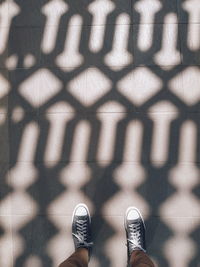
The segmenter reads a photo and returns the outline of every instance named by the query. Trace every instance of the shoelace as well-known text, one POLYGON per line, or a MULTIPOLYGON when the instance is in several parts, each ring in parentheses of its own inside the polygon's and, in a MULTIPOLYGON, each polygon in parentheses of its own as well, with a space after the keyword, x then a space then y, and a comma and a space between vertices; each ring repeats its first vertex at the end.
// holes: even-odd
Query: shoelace
POLYGON ((88 248, 92 246, 93 244, 92 242, 88 242, 86 241, 87 239, 87 220, 78 220, 76 223, 77 230, 77 234, 72 233, 72 235, 76 237, 80 243, 82 245, 83 245, 88 248))
POLYGON ((135 223, 128 225, 128 226, 130 230, 130 237, 131 238, 127 239, 128 243, 132 243, 130 244, 134 247, 136 247, 140 249, 145 252, 147 252, 142 248, 141 241, 141 224, 139 223, 135 223))

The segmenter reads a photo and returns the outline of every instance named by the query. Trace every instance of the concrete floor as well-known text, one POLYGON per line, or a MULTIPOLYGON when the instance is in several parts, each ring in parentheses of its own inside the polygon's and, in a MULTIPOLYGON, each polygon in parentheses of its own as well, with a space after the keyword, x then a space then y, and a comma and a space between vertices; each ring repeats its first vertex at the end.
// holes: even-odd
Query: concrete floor
POLYGON ((147 229, 146 235, 147 251, 157 267, 200 267, 200 128, 200 0, 50 0, 7 0, 0 2, 0 178, 0 267, 55 267, 74 251, 71 235, 71 215, 76 204, 83 202, 87 204, 93 217, 92 223, 94 242, 94 247, 90 266, 117 267, 126 265, 126 244, 123 219, 126 208, 131 205, 137 206, 144 216, 147 229))

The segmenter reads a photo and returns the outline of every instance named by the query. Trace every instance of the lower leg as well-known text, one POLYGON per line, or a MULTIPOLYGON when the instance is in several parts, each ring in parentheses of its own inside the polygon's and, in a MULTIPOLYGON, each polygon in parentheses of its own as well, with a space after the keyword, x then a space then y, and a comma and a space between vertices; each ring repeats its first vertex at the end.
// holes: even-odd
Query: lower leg
POLYGON ((149 257, 146 253, 140 250, 136 250, 132 252, 130 259, 130 267, 154 267, 154 265, 150 258, 149 257))
POLYGON ((78 248, 71 256, 58 266, 61 267, 87 267, 88 265, 89 258, 88 249, 84 248, 78 248))

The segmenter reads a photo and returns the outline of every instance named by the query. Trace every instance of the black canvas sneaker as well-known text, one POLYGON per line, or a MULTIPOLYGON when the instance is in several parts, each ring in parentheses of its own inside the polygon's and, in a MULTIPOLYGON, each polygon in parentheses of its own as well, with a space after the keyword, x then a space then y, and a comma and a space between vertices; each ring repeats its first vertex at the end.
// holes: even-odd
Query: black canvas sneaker
POLYGON ((125 217, 125 226, 127 241, 127 246, 128 262, 129 262, 131 254, 134 250, 141 250, 145 252, 146 252, 145 239, 145 227, 144 222, 142 216, 137 208, 133 207, 129 207, 126 212, 125 217))
POLYGON ((92 246, 93 244, 91 241, 91 219, 88 208, 87 207, 85 204, 80 203, 75 207, 72 218, 72 235, 74 243, 75 249, 75 250, 79 248, 87 248, 89 252, 89 256, 90 255, 92 246))

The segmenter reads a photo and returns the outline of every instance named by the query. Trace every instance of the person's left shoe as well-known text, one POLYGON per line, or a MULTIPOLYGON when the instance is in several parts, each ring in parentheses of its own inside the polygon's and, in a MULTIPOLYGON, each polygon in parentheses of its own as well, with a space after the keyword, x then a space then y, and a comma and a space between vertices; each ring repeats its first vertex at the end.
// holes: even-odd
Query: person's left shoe
POLYGON ((85 204, 80 203, 75 207, 72 218, 72 235, 74 243, 75 249, 75 250, 79 248, 84 248, 88 249, 89 255, 90 257, 91 251, 92 245, 93 245, 91 237, 91 219, 88 208, 87 207, 85 204))

